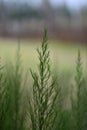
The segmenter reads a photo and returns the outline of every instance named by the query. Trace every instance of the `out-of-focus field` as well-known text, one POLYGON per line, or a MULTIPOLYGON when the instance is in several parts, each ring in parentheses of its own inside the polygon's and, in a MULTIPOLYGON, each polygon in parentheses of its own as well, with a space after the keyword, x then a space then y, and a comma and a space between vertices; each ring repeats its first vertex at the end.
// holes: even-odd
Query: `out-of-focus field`
MULTIPOLYGON (((47 41, 49 42, 49 46, 51 62, 52 66, 56 66, 57 67, 58 65, 58 69, 61 70, 68 70, 66 69, 73 71, 75 68, 76 62, 78 50, 79 48, 81 51, 82 62, 85 70, 86 70, 87 64, 87 45, 85 44, 69 42, 64 42, 53 40, 49 40, 51 41, 47 41)), ((23 62, 23 65, 27 67, 25 68, 29 68, 36 69, 38 62, 38 55, 36 50, 39 46, 40 48, 41 40, 20 40, 21 46, 21 54, 23 62)), ((16 39, 0 39, 0 56, 1 56, 3 61, 8 60, 12 60, 14 62, 15 60, 18 43, 18 40, 16 39)))

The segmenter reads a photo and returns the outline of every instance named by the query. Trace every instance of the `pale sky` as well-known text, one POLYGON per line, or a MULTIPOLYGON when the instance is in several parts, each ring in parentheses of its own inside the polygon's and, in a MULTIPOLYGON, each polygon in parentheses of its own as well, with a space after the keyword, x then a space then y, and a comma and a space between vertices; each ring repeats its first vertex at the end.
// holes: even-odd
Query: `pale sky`
MULTIPOLYGON (((87 4, 87 0, 48 0, 53 4, 51 5, 57 6, 63 4, 65 2, 67 6, 68 6, 72 9, 75 8, 73 9, 77 9, 83 5, 87 4)), ((14 1, 18 2, 16 1, 21 2, 26 2, 26 1, 32 5, 37 5, 38 6, 41 2, 43 0, 4 0, 7 1, 11 1, 11 2, 13 1, 16 2, 14 1)))
POLYGON ((65 2, 67 6, 69 6, 71 8, 78 8, 82 6, 83 5, 87 4, 87 0, 50 0, 52 4, 56 5, 59 4, 63 4, 65 2))

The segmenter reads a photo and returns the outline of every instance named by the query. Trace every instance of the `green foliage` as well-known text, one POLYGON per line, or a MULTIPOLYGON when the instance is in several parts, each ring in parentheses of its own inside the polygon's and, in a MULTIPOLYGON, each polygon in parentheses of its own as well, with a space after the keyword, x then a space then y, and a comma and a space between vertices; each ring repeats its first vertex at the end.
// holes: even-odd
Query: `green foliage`
POLYGON ((20 60, 20 55, 19 55, 20 53, 19 48, 21 47, 18 47, 17 56, 16 65, 14 66, 10 63, 8 67, 6 65, 5 69, 5 73, 3 75, 3 70, 1 70, 2 72, 0 74, 0 85, 1 83, 0 88, 0 129, 3 130, 24 130, 25 126, 24 128, 24 125, 26 114, 26 109, 24 108, 25 106, 25 101, 23 100, 24 94, 23 88, 24 86, 22 88, 22 78, 23 74, 21 69, 20 60))
POLYGON ((52 76, 52 74, 50 68, 50 63, 48 47, 47 36, 47 32, 45 29, 43 38, 42 43, 42 45, 40 49, 37 49, 39 57, 39 60, 38 73, 35 73, 31 71, 32 76, 34 81, 33 86, 33 95, 32 100, 34 101, 30 102, 32 108, 32 112, 30 111, 32 126, 32 130, 53 130, 54 126, 54 124, 56 117, 55 105, 57 96, 57 93, 55 89, 55 81, 52 76))
POLYGON ((1 62, 0 65, 0 129, 4 130, 4 128, 3 124, 5 121, 6 116, 6 112, 8 108, 7 107, 7 99, 6 101, 7 97, 7 90, 5 82, 5 80, 4 67, 3 69, 1 62))
POLYGON ((87 87, 85 83, 85 78, 83 76, 83 72, 81 58, 80 51, 78 51, 78 56, 76 69, 75 84, 76 82, 75 88, 76 86, 76 91, 75 96, 76 94, 76 99, 72 99, 72 110, 73 124, 73 129, 76 130, 85 130, 87 127, 86 128, 87 124, 86 122, 87 118, 86 117, 87 113, 86 115, 87 111, 87 105, 86 101, 87 97, 86 98, 87 92, 87 87))
POLYGON ((76 113, 76 128, 79 130, 83 129, 81 127, 82 122, 81 119, 81 106, 80 108, 81 104, 81 88, 83 84, 83 76, 81 62, 80 51, 78 51, 78 56, 77 63, 77 67, 76 68, 77 74, 75 78, 77 90, 77 93, 76 97, 77 95, 77 100, 76 113))
POLYGON ((18 47, 16 59, 16 63, 14 67, 12 67, 12 71, 13 70, 11 77, 12 75, 12 79, 9 80, 12 81, 8 83, 10 83, 10 87, 12 87, 12 93, 10 93, 12 98, 12 101, 11 101, 13 105, 11 109, 12 109, 13 113, 12 117, 13 117, 14 130, 16 129, 17 130, 22 130, 22 129, 24 130, 24 123, 26 115, 25 110, 27 110, 23 107, 25 107, 25 101, 23 100, 24 92, 24 87, 26 86, 22 86, 24 81, 22 81, 23 77, 23 71, 21 66, 21 62, 20 49, 20 45, 19 43, 18 47))
POLYGON ((37 19, 42 19, 44 17, 40 10, 39 9, 35 9, 27 5, 25 7, 23 4, 23 6, 19 8, 15 7, 17 8, 11 10, 9 13, 9 18, 14 19, 20 20, 29 18, 33 18, 33 17, 37 19))
MULTIPOLYGON (((75 87, 72 92, 72 96, 69 90, 71 89, 70 86, 71 75, 67 73, 68 74, 64 73, 62 74, 64 75, 60 76, 56 69, 55 74, 54 76, 51 71, 50 58, 48 47, 47 32, 45 29, 44 34, 42 41, 41 49, 37 49, 39 62, 38 68, 38 72, 32 72, 34 71, 30 70, 32 78, 33 78, 33 86, 31 91, 30 92, 32 93, 27 93, 27 74, 26 77, 22 67, 22 64, 20 52, 20 43, 18 44, 18 48, 16 57, 16 61, 14 65, 11 63, 2 65, 2 61, 0 64, 0 130, 86 130, 87 128, 87 82, 85 79, 83 71, 81 58, 80 51, 78 51, 78 56, 76 66, 75 80, 74 87, 75 87)), ((30 91, 30 87, 29 85, 29 89, 30 91)))

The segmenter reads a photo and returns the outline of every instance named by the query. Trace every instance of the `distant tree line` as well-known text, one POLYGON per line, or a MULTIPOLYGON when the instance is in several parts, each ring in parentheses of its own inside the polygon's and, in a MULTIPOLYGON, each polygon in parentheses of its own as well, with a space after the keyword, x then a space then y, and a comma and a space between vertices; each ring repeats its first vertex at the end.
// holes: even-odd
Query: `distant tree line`
MULTIPOLYGON (((20 3, 16 4, 18 3, 14 4, 16 3, 10 4, 5 3, 3 0, 1 1, 0 2, 0 19, 2 19, 3 15, 6 17, 10 18, 11 19, 19 19, 17 20, 21 19, 32 18, 33 17, 39 19, 41 19, 45 17, 46 15, 46 11, 44 12, 41 7, 37 8, 31 7, 30 5, 26 4, 18 4, 20 3)), ((53 9, 51 6, 50 11, 51 9, 52 8, 52 12, 54 10, 58 16, 58 12, 59 13, 62 15, 64 15, 70 17, 70 10, 65 6, 60 6, 62 7, 55 8, 53 9)))
POLYGON ((29 18, 33 18, 33 17, 38 19, 42 19, 43 17, 43 15, 39 9, 35 9, 29 6, 27 7, 26 6, 16 9, 12 10, 9 14, 9 18, 14 19, 18 19, 19 20, 29 18))
MULTIPOLYGON (((36 8, 31 6, 28 4, 23 4, 25 3, 19 4, 21 3, 12 3, 8 4, 6 3, 2 0, 0 2, 0 19, 2 19, 3 15, 11 19, 19 19, 17 20, 21 19, 30 18, 35 17, 33 18, 41 19, 45 17, 46 15, 46 13, 45 8, 43 11, 41 7, 36 8)), ((57 8, 54 8, 50 5, 51 6, 50 10, 52 9, 53 12, 54 10, 57 17, 59 15, 64 16, 70 19, 71 15, 72 17, 72 12, 70 10, 66 5, 65 3, 64 5, 56 7, 57 8)), ((83 7, 82 7, 80 11, 82 14, 83 15, 87 16, 87 6, 83 7)), ((47 7, 49 7, 48 5, 47 7)))

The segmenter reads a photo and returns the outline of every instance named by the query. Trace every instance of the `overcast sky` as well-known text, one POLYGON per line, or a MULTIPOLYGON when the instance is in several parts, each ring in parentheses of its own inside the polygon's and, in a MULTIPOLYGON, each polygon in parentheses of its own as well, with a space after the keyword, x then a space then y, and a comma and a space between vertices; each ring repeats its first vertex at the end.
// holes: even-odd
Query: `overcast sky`
MULTIPOLYGON (((65 2, 67 6, 69 6, 72 10, 72 8, 77 9, 83 5, 87 4, 87 0, 48 0, 53 4, 51 5, 57 6, 63 4, 65 2)), ((18 2, 16 1, 20 2, 19 1, 25 2, 26 1, 30 3, 32 5, 39 5, 40 4, 42 0, 4 0, 7 1, 12 1, 10 2, 14 1, 18 2)))
POLYGON ((87 0, 50 0, 52 4, 56 5, 59 4, 63 4, 65 2, 67 5, 68 6, 71 8, 78 8, 82 6, 83 5, 87 4, 87 0))

